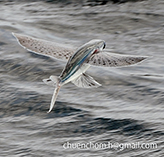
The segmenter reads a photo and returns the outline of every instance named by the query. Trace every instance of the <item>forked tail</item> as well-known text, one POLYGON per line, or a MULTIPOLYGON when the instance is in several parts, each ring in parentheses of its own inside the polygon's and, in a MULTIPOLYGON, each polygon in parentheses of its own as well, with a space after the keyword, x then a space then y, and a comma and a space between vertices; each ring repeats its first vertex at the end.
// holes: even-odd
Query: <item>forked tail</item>
POLYGON ((47 113, 51 112, 52 108, 53 109, 55 102, 57 98, 57 96, 61 86, 59 85, 59 81, 57 76, 51 76, 47 79, 45 79, 42 81, 49 85, 56 85, 56 87, 53 94, 51 101, 50 108, 48 112, 47 113))
POLYGON ((50 112, 53 108, 56 100, 57 98, 58 93, 60 89, 60 85, 59 87, 58 84, 54 91, 51 101, 50 108, 48 112, 46 113, 50 113, 50 112))

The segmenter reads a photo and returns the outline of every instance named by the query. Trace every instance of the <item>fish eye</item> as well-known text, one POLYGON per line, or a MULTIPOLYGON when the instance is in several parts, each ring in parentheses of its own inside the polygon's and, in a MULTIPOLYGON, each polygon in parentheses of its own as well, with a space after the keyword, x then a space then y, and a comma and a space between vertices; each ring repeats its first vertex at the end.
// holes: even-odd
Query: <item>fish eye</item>
POLYGON ((103 49, 106 47, 106 44, 104 42, 103 49))

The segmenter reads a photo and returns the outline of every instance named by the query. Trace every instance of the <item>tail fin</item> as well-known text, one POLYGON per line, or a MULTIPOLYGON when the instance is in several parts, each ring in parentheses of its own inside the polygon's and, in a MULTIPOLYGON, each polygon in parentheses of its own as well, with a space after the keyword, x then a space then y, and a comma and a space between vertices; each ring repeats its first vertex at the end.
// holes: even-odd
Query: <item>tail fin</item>
POLYGON ((60 85, 59 87, 58 84, 54 91, 51 101, 50 108, 48 112, 46 113, 50 113, 54 106, 55 102, 57 98, 58 93, 60 89, 60 85))
POLYGON ((56 76, 50 76, 49 79, 44 79, 43 82, 45 82, 47 84, 55 85, 56 83, 56 88, 55 89, 52 97, 49 111, 46 113, 48 113, 52 110, 54 105, 57 98, 58 93, 60 89, 58 77, 56 76))

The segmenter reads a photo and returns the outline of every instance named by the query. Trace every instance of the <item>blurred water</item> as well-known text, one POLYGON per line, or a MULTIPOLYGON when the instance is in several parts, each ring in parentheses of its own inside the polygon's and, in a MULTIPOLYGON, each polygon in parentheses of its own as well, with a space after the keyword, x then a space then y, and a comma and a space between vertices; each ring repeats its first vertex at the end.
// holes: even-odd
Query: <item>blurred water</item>
POLYGON ((91 6, 86 4, 80 4, 50 3, 41 1, 31 2, 26 1, 22 2, 16 1, 0 1, 0 90, 0 156, 97 156, 134 156, 163 156, 164 134, 164 63, 164 28, 164 2, 161 0, 149 0, 134 3, 130 2, 118 4, 108 3, 104 5, 91 6), (52 94, 54 89, 44 84, 41 80, 52 75, 59 75, 64 67, 65 63, 28 52, 18 45, 11 32, 15 32, 60 43, 71 46, 77 47, 92 39, 97 38, 105 40, 108 48, 113 50, 118 53, 151 56, 147 60, 135 66, 120 68, 89 68, 88 73, 104 86, 96 89, 84 89, 78 88, 71 83, 64 86, 60 91, 55 108, 51 113, 47 114, 52 94), (84 150, 76 149, 64 149, 63 144, 68 142, 73 143, 85 143, 89 142, 98 143, 116 142, 121 143, 156 143, 158 147, 153 149, 127 149, 121 150, 113 149, 88 149, 84 150))

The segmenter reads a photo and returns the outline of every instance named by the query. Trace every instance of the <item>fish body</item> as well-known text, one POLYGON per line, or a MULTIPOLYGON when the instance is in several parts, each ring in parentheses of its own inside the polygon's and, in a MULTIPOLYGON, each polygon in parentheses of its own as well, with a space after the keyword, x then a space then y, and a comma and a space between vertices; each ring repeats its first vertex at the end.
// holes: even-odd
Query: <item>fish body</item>
POLYGON ((103 50, 105 47, 105 42, 102 40, 95 39, 88 42, 75 51, 75 49, 68 48, 64 47, 59 44, 52 42, 31 37, 14 33, 13 34, 16 38, 19 44, 24 48, 35 53, 55 58, 61 60, 67 60, 67 63, 60 75, 59 77, 51 75, 48 79, 44 79, 43 82, 49 85, 54 86, 55 86, 55 88, 51 101, 49 112, 52 110, 56 100, 59 91, 61 87, 62 86, 67 83, 71 82, 77 86, 78 87, 85 88, 89 88, 98 87, 102 85, 97 82, 92 77, 85 73, 91 65, 94 66, 112 67, 127 66, 138 63, 147 58, 147 57, 143 56, 125 55, 121 55, 116 53, 112 53, 108 50, 103 50))
POLYGON ((60 76, 59 77, 59 83, 62 85, 67 83, 73 80, 79 76, 87 70, 90 66, 91 65, 86 65, 85 62, 89 59, 91 55, 97 52, 105 47, 105 42, 102 40, 91 40, 91 41, 85 44, 78 49, 68 61, 60 76))
MULTIPOLYGON (((57 84, 52 98, 50 108, 48 112, 50 112, 52 109, 55 103, 57 96, 58 93, 60 89, 60 87, 69 82, 72 81, 76 80, 78 77, 82 76, 85 77, 84 72, 91 66, 84 63, 88 60, 89 60, 90 56, 97 52, 105 47, 105 42, 102 40, 91 40, 91 41, 85 44, 76 51, 68 61, 60 76, 58 78, 55 76, 50 76, 49 80, 55 82, 53 83, 57 84)), ((88 81, 92 82, 92 86, 94 86, 96 87, 101 85, 94 80, 94 83, 90 78, 86 81, 90 82, 88 81)), ((78 84, 83 84, 83 81, 86 79, 79 79, 77 83, 78 84)), ((76 81, 75 81, 75 85, 76 83, 76 81)), ((91 86, 90 83, 89 85, 91 86)))

